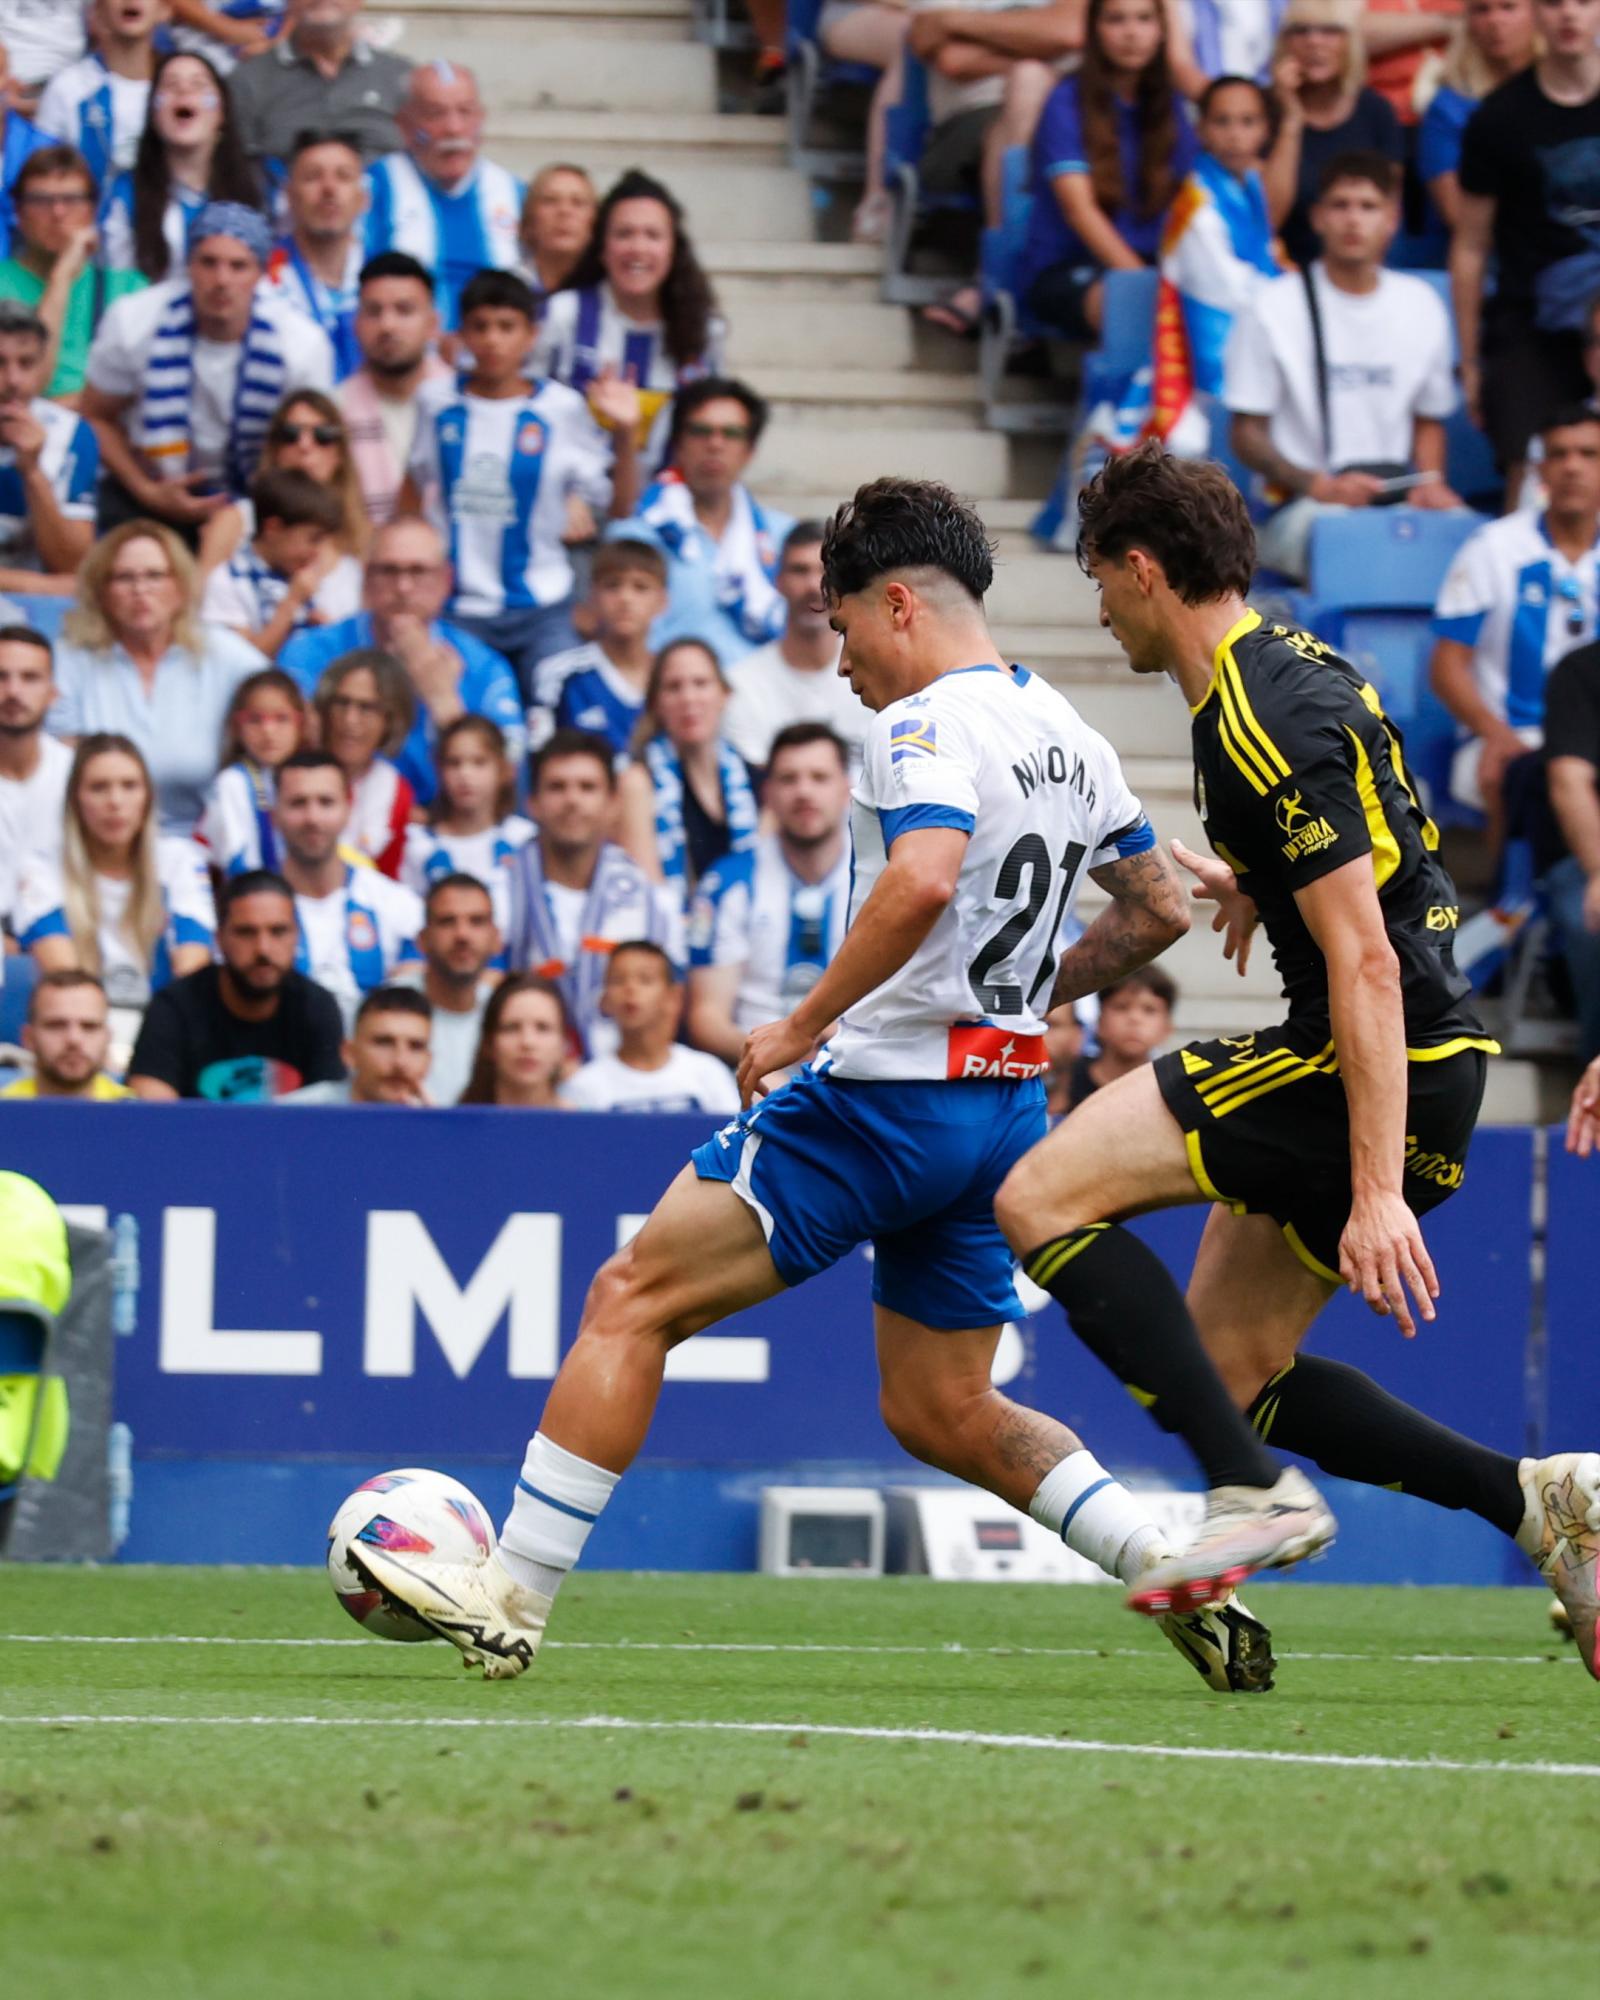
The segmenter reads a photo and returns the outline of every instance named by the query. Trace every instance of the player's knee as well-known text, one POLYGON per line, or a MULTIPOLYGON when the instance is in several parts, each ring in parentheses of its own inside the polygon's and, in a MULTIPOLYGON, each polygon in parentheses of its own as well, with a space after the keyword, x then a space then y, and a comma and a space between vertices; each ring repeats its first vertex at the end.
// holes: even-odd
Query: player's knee
POLYGON ((630 1242, 617 1251, 598 1270, 587 1293, 579 1336, 591 1339, 667 1338, 669 1330, 662 1326, 651 1305, 648 1274, 630 1242))
POLYGON ((954 1385, 884 1381, 880 1394, 880 1411, 886 1427, 903 1450, 920 1461, 951 1469, 964 1459, 963 1439, 977 1403, 992 1390, 986 1381, 973 1388, 954 1385))
POLYGON ((1021 1257, 1065 1230, 1099 1218, 1089 1212, 1070 1183, 1064 1181, 1057 1167, 1039 1159, 1037 1149, 1014 1164, 996 1194, 995 1217, 1012 1250, 1021 1257))

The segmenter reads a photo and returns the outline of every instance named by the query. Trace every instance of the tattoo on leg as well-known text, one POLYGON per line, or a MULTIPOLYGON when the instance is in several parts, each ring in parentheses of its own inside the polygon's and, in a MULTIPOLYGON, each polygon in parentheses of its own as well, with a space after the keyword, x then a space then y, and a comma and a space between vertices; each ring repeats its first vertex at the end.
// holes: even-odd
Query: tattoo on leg
POLYGON ((1044 1414, 998 1397, 999 1406, 991 1434, 991 1443, 998 1460, 1011 1472, 1029 1474, 1039 1481, 1064 1458, 1082 1448, 1081 1442, 1069 1428, 1044 1414))

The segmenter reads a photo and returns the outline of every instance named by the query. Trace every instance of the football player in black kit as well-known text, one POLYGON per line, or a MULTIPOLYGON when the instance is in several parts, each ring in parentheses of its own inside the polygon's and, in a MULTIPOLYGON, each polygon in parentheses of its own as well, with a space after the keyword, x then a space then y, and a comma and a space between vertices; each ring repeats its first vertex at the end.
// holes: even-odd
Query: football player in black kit
MULTIPOLYGON (((1215 1600, 1253 1570, 1285 1566, 1327 1545, 1336 1524, 1310 1481, 1273 1458, 1268 1442, 1339 1476, 1474 1511, 1513 1537, 1550 1580, 1596 1679, 1600 1453, 1513 1459, 1434 1424, 1348 1365, 1296 1349, 1340 1283, 1412 1337, 1440 1292, 1418 1220, 1460 1185, 1494 1043, 1485 1035, 1452 954, 1458 898, 1377 692, 1344 660, 1308 633, 1267 624, 1246 605, 1255 540, 1243 501, 1221 468, 1144 447, 1112 460, 1080 496, 1079 559, 1102 593, 1100 618, 1139 673, 1169 673, 1192 708, 1196 803, 1216 858, 1177 849, 1241 969, 1257 924, 1265 929, 1289 1004, 1285 1022, 1258 1034, 1194 1043, 1100 1090, 1011 1170, 996 1211, 1028 1274, 1063 1305, 1077 1334, 1195 1454, 1211 1493, 1194 1545, 1142 1576, 1129 1604, 1151 1615, 1215 1600), (1186 1301, 1157 1256, 1119 1221, 1158 1207, 1212 1202, 1186 1301)), ((1052 998, 1057 1007, 1096 987, 1096 967, 1116 956, 1118 914, 1108 908, 1061 959, 1052 998)))

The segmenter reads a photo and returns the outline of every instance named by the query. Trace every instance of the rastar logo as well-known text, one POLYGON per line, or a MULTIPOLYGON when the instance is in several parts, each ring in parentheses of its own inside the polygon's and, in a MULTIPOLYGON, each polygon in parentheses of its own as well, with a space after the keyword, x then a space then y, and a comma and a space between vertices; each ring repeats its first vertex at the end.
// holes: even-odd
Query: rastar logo
POLYGON ((950 1029, 948 1041, 947 1080, 989 1079, 1024 1080, 1042 1075, 1048 1066, 1044 1037, 1036 1035, 1020 1035, 997 1026, 955 1026, 950 1029))

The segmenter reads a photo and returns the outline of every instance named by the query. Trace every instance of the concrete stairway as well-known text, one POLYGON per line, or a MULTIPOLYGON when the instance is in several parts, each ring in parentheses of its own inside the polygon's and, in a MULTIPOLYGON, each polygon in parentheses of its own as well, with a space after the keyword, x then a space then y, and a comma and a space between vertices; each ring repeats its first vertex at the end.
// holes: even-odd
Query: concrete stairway
MULTIPOLYGON (((718 114, 715 54, 692 38, 688 0, 390 0, 385 10, 404 24, 399 50, 415 60, 446 59, 475 68, 487 107, 487 151, 524 175, 558 159, 585 165, 601 186, 636 163, 660 175, 677 193, 730 325, 729 363, 771 399, 774 416, 759 458, 758 490, 795 515, 826 515, 862 481, 886 473, 939 477, 978 503, 997 543, 997 575, 989 607, 1002 650, 1048 676, 1117 747, 1160 833, 1203 846, 1191 793, 1187 714, 1165 677, 1136 679, 1098 625, 1095 595, 1070 558, 1040 554, 1025 532, 1054 470, 1051 442, 985 432, 970 351, 919 326, 911 314, 881 302, 877 251, 818 240, 812 188, 787 166, 782 120, 718 114)), ((1184 993, 1179 1017, 1186 1034, 1263 1027, 1282 1013, 1265 949, 1242 981, 1225 962, 1203 916, 1168 961, 1184 993)), ((1521 1119, 1548 1113, 1535 1065, 1500 1063, 1492 1069, 1490 1115, 1521 1119)))

